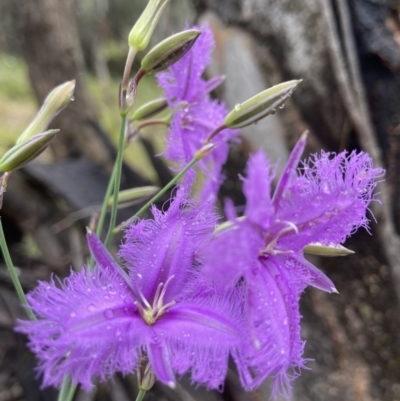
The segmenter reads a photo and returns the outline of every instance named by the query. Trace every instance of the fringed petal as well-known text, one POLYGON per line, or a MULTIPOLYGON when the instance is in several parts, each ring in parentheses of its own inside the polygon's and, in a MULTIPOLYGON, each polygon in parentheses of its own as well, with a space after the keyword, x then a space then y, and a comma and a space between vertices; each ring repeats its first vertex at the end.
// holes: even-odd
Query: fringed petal
POLYGON ((79 383, 86 389, 91 389, 93 378, 97 377, 104 380, 116 372, 128 373, 135 369, 138 362, 140 349, 147 335, 147 328, 137 313, 132 294, 128 291, 124 281, 117 275, 104 275, 98 270, 90 272, 87 268, 78 273, 72 272, 69 278, 58 288, 53 280, 49 283, 41 282, 37 288, 28 295, 29 304, 40 320, 34 321, 18 321, 17 331, 28 334, 30 347, 40 360, 39 370, 44 376, 43 384, 59 386, 65 374, 69 375, 74 383, 79 383))
POLYGON ((197 272, 193 264, 199 246, 212 232, 216 224, 216 216, 209 205, 196 207, 185 198, 184 189, 180 189, 166 212, 162 212, 153 207, 154 220, 143 220, 131 226, 126 233, 126 242, 122 245, 120 253, 131 273, 132 279, 148 301, 151 302, 158 287, 161 283, 165 284, 169 280, 164 300, 167 303, 180 297, 187 282, 197 272))

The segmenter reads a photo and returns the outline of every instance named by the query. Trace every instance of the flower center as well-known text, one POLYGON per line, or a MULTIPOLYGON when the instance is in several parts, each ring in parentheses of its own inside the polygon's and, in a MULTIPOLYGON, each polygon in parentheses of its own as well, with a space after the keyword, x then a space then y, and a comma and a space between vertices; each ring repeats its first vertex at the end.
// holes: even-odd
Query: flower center
POLYGON ((271 237, 270 235, 266 234, 266 245, 259 253, 259 257, 267 258, 270 256, 274 256, 276 255, 292 253, 294 251, 288 250, 280 250, 276 248, 277 243, 279 238, 291 232, 298 233, 298 228, 294 223, 290 222, 282 222, 287 226, 285 227, 271 237))
POLYGON ((164 305, 164 299, 167 288, 170 281, 175 277, 172 274, 165 283, 159 283, 156 290, 153 301, 152 305, 148 302, 140 290, 139 292, 141 303, 136 300, 136 304, 142 317, 148 325, 152 325, 165 313, 167 309, 175 304, 175 301, 172 301, 164 305))

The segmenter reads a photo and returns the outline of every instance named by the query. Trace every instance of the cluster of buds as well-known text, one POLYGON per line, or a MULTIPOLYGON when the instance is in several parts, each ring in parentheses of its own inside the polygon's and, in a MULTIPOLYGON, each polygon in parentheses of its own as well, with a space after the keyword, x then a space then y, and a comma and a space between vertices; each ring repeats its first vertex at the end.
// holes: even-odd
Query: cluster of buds
POLYGON ((75 87, 75 79, 64 83, 53 89, 48 95, 39 111, 27 128, 18 138, 14 146, 0 158, 0 172, 11 172, 20 168, 41 154, 50 144, 59 130, 52 129, 46 131, 46 129, 57 114, 65 108, 73 98, 73 94, 75 87))

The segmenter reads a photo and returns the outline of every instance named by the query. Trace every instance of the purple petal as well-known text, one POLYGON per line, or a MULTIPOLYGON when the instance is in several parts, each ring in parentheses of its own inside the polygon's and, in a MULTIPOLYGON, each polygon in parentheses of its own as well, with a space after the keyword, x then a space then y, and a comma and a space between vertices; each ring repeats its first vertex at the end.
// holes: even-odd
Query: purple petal
POLYGON ((34 321, 19 321, 17 330, 28 335, 30 348, 37 355, 41 362, 39 369, 43 374, 45 385, 59 386, 65 374, 69 375, 74 383, 80 383, 86 389, 91 389, 94 376, 104 380, 116 372, 128 373, 135 369, 140 357, 140 347, 144 344, 148 329, 137 313, 131 293, 127 289, 124 281, 117 276, 107 276, 97 270, 93 272, 85 269, 78 273, 73 272, 59 289, 54 282, 47 283, 41 282, 36 290, 28 295, 29 303, 40 320, 34 321))
POLYGON ((247 178, 244 180, 243 189, 247 202, 245 215, 249 221, 258 225, 264 229, 268 229, 274 216, 274 209, 271 200, 270 192, 271 190, 271 183, 274 177, 272 173, 267 159, 265 155, 261 150, 250 157, 247 168, 247 178))
POLYGON ((300 292, 297 287, 296 281, 288 271, 273 260, 268 260, 258 275, 248 275, 246 280, 248 284, 248 307, 250 330, 249 341, 245 344, 244 354, 238 362, 238 366, 245 389, 252 390, 257 387, 269 376, 275 376, 273 396, 282 395, 290 398, 291 387, 290 383, 292 376, 289 370, 303 366, 302 354, 304 345, 300 337, 300 327, 299 300, 300 292))
POLYGON ((311 242, 319 242, 323 244, 336 244, 341 243, 358 228, 362 226, 368 229, 368 220, 365 214, 369 204, 373 199, 372 193, 377 181, 383 175, 383 169, 372 169, 372 159, 366 154, 353 152, 348 156, 345 151, 337 155, 323 152, 320 157, 315 156, 311 165, 304 164, 301 175, 296 178, 286 190, 281 200, 277 216, 281 221, 288 221, 297 226, 299 234, 293 233, 282 238, 280 242, 283 249, 299 250, 311 242))
POLYGON ((93 231, 88 230, 87 235, 87 241, 90 252, 92 256, 95 261, 97 266, 104 274, 108 274, 120 276, 126 283, 129 288, 132 288, 131 281, 128 275, 116 262, 112 256, 104 245, 93 231))
POLYGON ((151 343, 147 345, 147 352, 150 364, 158 380, 171 387, 175 387, 175 377, 172 368, 170 360, 171 360, 171 356, 169 352, 169 348, 163 344, 157 343, 151 343))
POLYGON ((287 187, 293 179, 297 174, 297 168, 306 145, 307 137, 308 132, 305 132, 300 138, 293 149, 291 153, 281 176, 274 193, 273 200, 273 205, 278 208, 283 194, 287 187))
POLYGON ((133 225, 127 230, 125 243, 121 248, 120 253, 131 273, 132 278, 147 300, 151 303, 159 285, 168 281, 168 287, 165 294, 164 302, 176 301, 181 295, 188 281, 195 273, 193 261, 199 246, 212 232, 216 223, 216 216, 211 207, 207 205, 196 207, 186 200, 183 190, 179 190, 177 196, 171 203, 168 211, 162 212, 153 207, 154 220, 143 220, 133 225))
POLYGON ((209 242, 205 243, 202 252, 204 260, 204 264, 201 271, 202 275, 214 283, 219 287, 226 288, 233 288, 241 277, 246 274, 254 268, 258 258, 258 253, 263 247, 263 240, 262 233, 257 227, 244 223, 239 223, 228 231, 216 234, 215 238, 209 242))
POLYGON ((229 353, 238 349, 241 342, 242 327, 240 313, 240 298, 221 294, 217 296, 212 293, 201 294, 201 289, 191 301, 184 302, 171 308, 154 326, 155 331, 159 337, 163 339, 170 348, 170 353, 174 369, 179 375, 191 370, 192 381, 206 385, 209 388, 219 389, 223 384, 227 370, 229 353))
POLYGON ((305 259, 302 255, 297 255, 293 256, 288 256, 287 261, 288 265, 293 264, 291 265, 297 264, 302 269, 304 273, 304 277, 303 281, 312 286, 328 293, 337 292, 336 288, 333 282, 320 270, 312 264, 305 259))
POLYGON ((214 48, 214 39, 211 30, 208 26, 200 27, 193 26, 192 29, 201 29, 202 33, 187 54, 176 63, 170 67, 170 71, 157 74, 158 83, 164 90, 168 99, 174 104, 174 100, 185 100, 190 102, 195 100, 198 96, 203 94, 206 86, 206 82, 202 79, 202 75, 206 67, 211 61, 211 54, 214 48))

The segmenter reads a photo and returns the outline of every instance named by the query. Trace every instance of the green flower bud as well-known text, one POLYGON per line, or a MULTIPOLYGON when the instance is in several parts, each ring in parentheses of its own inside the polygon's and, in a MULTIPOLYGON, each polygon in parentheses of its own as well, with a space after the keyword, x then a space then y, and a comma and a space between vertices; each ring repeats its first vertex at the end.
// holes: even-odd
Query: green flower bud
POLYGON ((73 81, 68 81, 58 86, 51 91, 46 98, 41 108, 31 123, 20 136, 17 141, 17 144, 44 131, 56 115, 67 106, 72 99, 76 81, 72 80, 73 81))
MULTIPOLYGON (((150 197, 157 193, 161 189, 156 186, 146 186, 124 190, 119 192, 118 197, 118 202, 119 204, 131 202, 136 200, 150 197)), ((108 206, 111 206, 113 202, 113 197, 109 197, 108 206)))
POLYGON ((38 135, 37 135, 17 144, 4 154, 0 161, 0 172, 10 172, 20 168, 41 154, 49 145, 59 130, 50 130, 38 135))
POLYGON ((147 5, 140 17, 135 24, 130 33, 128 38, 128 42, 130 47, 140 51, 144 50, 148 45, 152 36, 156 26, 161 16, 164 9, 169 2, 169 0, 150 0, 147 5))
POLYGON ((191 29, 173 35, 167 38, 151 49, 147 55, 142 59, 141 66, 142 70, 148 73, 153 73, 158 72, 167 68, 176 62, 188 52, 201 33, 201 30, 191 29))
POLYGON ((232 128, 241 128, 249 125, 271 114, 275 114, 277 107, 283 107, 284 102, 292 95, 295 89, 303 80, 293 80, 276 85, 258 94, 244 102, 235 106, 235 107, 226 117, 224 122, 225 126, 232 128))
POLYGON ((140 390, 148 391, 154 386, 156 378, 153 370, 150 364, 147 364, 144 369, 142 368, 138 369, 138 386, 140 390))
POLYGON ((164 110, 164 109, 168 107, 167 100, 164 98, 160 98, 148 102, 144 104, 137 108, 133 114, 132 119, 133 120, 139 120, 146 119, 150 118, 164 110))
POLYGON ((354 251, 348 249, 340 245, 339 246, 329 245, 323 245, 319 243, 312 243, 303 248, 303 253, 308 254, 322 256, 334 257, 339 256, 345 256, 349 255, 354 254, 354 251))

